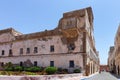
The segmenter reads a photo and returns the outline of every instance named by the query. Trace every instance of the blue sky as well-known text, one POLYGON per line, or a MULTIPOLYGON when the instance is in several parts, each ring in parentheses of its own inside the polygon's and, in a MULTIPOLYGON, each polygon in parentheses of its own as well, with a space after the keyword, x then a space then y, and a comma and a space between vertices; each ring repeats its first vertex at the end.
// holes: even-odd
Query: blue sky
POLYGON ((114 45, 114 39, 118 26, 120 22, 120 4, 119 6, 120 1, 118 0, 113 0, 115 1, 109 0, 69 0, 0 0, 0 29, 4 29, 7 28, 12 27, 18 31, 22 32, 23 33, 30 33, 34 32, 43 31, 46 29, 53 29, 56 27, 57 27, 59 19, 61 18, 63 13, 66 12, 74 10, 80 9, 91 6, 93 10, 94 18, 94 34, 96 43, 96 47, 99 52, 101 63, 102 64, 107 64, 108 52, 110 46, 114 45))

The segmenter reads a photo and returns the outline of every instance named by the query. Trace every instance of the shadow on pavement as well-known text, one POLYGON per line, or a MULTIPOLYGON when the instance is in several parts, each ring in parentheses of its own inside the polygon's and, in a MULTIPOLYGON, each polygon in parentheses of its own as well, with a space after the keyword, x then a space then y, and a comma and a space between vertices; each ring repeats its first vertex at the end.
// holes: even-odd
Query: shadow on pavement
POLYGON ((114 76, 118 79, 120 79, 120 75, 115 74, 112 73, 110 74, 114 76))

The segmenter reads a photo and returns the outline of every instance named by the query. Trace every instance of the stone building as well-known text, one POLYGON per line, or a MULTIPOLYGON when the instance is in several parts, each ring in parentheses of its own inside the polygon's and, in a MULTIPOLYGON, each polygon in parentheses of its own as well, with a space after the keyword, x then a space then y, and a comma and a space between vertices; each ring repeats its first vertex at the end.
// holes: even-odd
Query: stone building
POLYGON ((109 69, 108 65, 100 65, 100 72, 103 71, 104 71, 108 72, 109 70, 109 69))
POLYGON ((109 50, 108 57, 109 55, 108 60, 109 71, 113 73, 114 72, 115 74, 115 67, 114 69, 115 65, 115 57, 114 50, 114 46, 111 46, 109 50))
POLYGON ((60 68, 64 68, 69 70, 69 72, 71 72, 75 69, 77 68, 81 68, 83 73, 87 73, 85 74, 88 75, 98 71, 99 67, 99 56, 97 51, 96 50, 95 46, 95 42, 93 34, 94 33, 93 22, 93 15, 92 10, 90 7, 79 10, 72 11, 70 12, 64 13, 62 18, 59 21, 58 27, 57 27, 53 30, 46 30, 42 32, 38 32, 29 34, 23 34, 11 28, 2 30, 0 30, 0 62, 2 67, 5 63, 11 62, 14 64, 18 64, 21 66, 30 66, 30 64, 33 66, 42 66, 40 67, 54 66, 60 68))
POLYGON ((114 45, 113 47, 110 47, 109 55, 108 60, 108 64, 111 72, 115 73, 116 74, 120 75, 120 53, 119 55, 120 51, 120 24, 117 31, 117 32, 115 36, 114 45))

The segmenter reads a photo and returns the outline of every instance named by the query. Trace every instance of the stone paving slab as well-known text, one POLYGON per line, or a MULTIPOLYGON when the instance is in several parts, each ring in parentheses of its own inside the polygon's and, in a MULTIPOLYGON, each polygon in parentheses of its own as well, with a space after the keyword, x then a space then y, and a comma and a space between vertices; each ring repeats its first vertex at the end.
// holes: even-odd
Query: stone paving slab
POLYGON ((91 77, 89 77, 85 79, 82 80, 118 80, 118 79, 109 73, 107 72, 102 72, 99 74, 97 74, 91 77))

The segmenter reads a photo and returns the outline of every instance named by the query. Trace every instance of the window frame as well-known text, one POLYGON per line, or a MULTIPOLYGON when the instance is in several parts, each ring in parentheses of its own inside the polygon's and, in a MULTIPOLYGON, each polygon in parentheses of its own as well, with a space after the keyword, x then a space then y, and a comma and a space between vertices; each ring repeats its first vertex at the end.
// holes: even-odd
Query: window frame
POLYGON ((12 56, 13 54, 12 49, 9 49, 9 56, 12 56))
POLYGON ((38 47, 34 47, 34 53, 38 53, 38 47))
POLYGON ((2 55, 1 53, 2 56, 5 55, 5 50, 2 50, 2 55))
POLYGON ((55 50, 55 49, 54 45, 51 45, 50 48, 50 52, 54 52, 55 50))
POLYGON ((54 67, 54 61, 50 61, 50 66, 53 67, 54 67))
POLYGON ((70 60, 69 62, 69 66, 70 68, 74 68, 75 66, 74 60, 70 60))
POLYGON ((1 62, 1 67, 4 67, 4 62, 1 62))
POLYGON ((20 48, 20 55, 24 54, 23 53, 23 48, 20 48))
POLYGON ((38 66, 38 62, 36 61, 34 61, 34 66, 38 66))
POLYGON ((26 51, 27 54, 31 53, 30 52, 30 48, 27 48, 26 51))
POLYGON ((20 66, 23 66, 23 62, 21 60, 20 62, 20 66))

